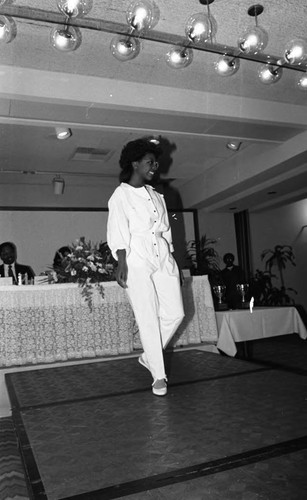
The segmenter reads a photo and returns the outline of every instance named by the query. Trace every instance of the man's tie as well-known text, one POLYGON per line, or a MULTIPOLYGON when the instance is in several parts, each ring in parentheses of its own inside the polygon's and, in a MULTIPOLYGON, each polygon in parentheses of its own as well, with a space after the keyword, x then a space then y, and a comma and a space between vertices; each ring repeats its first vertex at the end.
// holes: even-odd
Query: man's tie
POLYGON ((13 283, 14 284, 16 284, 16 280, 14 275, 13 272, 12 267, 10 264, 8 267, 8 276, 11 277, 12 277, 13 283))

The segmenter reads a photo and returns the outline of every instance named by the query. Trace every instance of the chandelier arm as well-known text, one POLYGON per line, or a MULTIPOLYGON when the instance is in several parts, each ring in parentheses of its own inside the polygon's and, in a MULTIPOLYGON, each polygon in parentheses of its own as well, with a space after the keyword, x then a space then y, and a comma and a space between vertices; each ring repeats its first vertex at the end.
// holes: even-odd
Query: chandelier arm
MULTIPOLYGON (((137 38, 158 43, 169 45, 175 45, 187 48, 187 40, 181 36, 153 30, 147 33, 137 33, 127 30, 127 24, 99 19, 87 18, 78 18, 70 19, 70 26, 91 30, 137 38)), ((261 63, 301 72, 306 74, 306 67, 301 65, 291 65, 285 62, 282 57, 263 53, 255 55, 244 54, 236 47, 214 43, 208 43, 200 46, 190 41, 188 47, 194 50, 198 51, 232 56, 241 59, 253 62, 261 63)), ((0 15, 9 16, 17 19, 21 19, 53 24, 63 24, 63 14, 61 13, 21 6, 7 5, 3 5, 0 9, 0 15)))

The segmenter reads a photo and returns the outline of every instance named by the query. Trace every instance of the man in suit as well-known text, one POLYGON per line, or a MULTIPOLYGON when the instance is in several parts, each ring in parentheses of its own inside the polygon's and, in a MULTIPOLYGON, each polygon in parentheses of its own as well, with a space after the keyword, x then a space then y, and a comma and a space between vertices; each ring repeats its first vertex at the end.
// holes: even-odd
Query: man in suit
POLYGON ((225 298, 229 308, 232 309, 236 309, 240 305, 241 301, 241 297, 237 290, 237 284, 245 283, 245 274, 241 267, 234 265, 234 261, 235 257, 232 253, 226 253, 223 258, 225 264, 225 268, 221 272, 221 276, 223 281, 226 286, 225 298))
POLYGON ((22 277, 22 282, 25 283, 30 282, 31 279, 34 279, 35 274, 30 266, 20 264, 16 262, 17 256, 17 250, 15 244, 11 242, 5 242, 0 245, 0 257, 3 263, 0 267, 0 277, 12 277, 13 284, 18 284, 18 275, 20 274, 22 277))

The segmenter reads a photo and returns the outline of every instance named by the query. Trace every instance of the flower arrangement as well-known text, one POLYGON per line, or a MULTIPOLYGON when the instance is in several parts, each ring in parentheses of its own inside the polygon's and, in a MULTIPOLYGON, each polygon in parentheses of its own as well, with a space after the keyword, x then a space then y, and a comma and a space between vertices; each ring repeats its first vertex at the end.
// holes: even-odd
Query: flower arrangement
POLYGON ((82 294, 92 311, 92 299, 93 289, 97 289, 103 298, 104 294, 102 282, 114 280, 114 261, 107 243, 92 244, 91 241, 86 242, 84 236, 71 245, 71 252, 63 257, 60 264, 53 267, 52 276, 52 282, 67 283, 69 282, 76 283, 81 287, 82 294))

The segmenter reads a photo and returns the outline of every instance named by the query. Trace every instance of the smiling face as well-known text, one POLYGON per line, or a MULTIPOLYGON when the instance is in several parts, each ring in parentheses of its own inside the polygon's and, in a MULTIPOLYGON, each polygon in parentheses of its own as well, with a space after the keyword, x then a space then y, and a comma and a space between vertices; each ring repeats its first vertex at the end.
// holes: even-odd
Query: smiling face
POLYGON ((130 180, 130 184, 136 187, 144 186, 146 183, 151 182, 159 166, 153 153, 147 153, 141 160, 132 162, 133 169, 133 173, 130 180))

